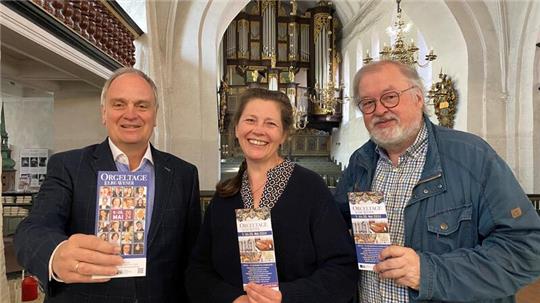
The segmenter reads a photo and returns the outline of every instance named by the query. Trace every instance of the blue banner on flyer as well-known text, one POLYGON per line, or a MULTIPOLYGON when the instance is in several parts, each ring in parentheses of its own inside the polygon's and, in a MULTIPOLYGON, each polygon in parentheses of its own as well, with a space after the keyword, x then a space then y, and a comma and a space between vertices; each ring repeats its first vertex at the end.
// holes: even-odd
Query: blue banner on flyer
MULTIPOLYGON (((118 267, 119 273, 111 278, 146 276, 146 242, 148 227, 146 226, 147 200, 149 173, 135 172, 99 171, 97 181, 97 193, 95 234, 100 238, 111 243, 119 245, 121 249, 121 255, 124 259, 124 264, 118 267)), ((97 276, 93 278, 103 278, 97 276)))
POLYGON ((270 210, 266 208, 258 208, 256 209, 236 209, 236 215, 237 229, 243 284, 244 286, 251 282, 271 287, 277 290, 279 285, 276 264, 270 210))
POLYGON ((389 246, 386 244, 356 244, 356 251, 359 269, 372 269, 374 265, 379 262, 379 255, 382 250, 389 246))
POLYGON ((278 280, 276 267, 275 263, 244 263, 241 265, 242 271, 242 275, 243 281, 254 282, 258 284, 264 285, 272 287, 278 287, 278 280))
POLYGON ((263 231, 259 232, 238 232, 238 236, 243 236, 241 237, 248 236, 263 236, 272 235, 272 232, 270 231, 263 231))

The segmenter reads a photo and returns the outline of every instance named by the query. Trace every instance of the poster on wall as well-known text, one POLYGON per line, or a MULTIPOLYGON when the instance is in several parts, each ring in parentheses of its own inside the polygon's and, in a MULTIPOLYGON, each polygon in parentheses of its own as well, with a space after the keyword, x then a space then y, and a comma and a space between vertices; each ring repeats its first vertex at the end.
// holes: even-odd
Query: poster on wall
POLYGON ((48 149, 32 148, 23 149, 20 153, 19 186, 19 190, 27 191, 39 188, 39 187, 45 178, 47 168, 48 156, 48 149))

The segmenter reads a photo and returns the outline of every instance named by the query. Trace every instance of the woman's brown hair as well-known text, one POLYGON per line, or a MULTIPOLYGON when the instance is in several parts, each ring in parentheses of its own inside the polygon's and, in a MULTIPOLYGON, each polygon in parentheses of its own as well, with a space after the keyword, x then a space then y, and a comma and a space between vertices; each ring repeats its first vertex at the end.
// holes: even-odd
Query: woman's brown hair
MULTIPOLYGON (((289 98, 283 92, 277 91, 272 91, 260 88, 251 88, 246 90, 241 94, 238 108, 233 118, 234 125, 237 126, 245 108, 248 103, 256 99, 275 102, 279 105, 281 114, 281 122, 283 126, 283 130, 285 134, 288 134, 291 129, 293 121, 293 110, 289 98)), ((237 175, 232 178, 219 182, 216 186, 216 192, 219 197, 225 198, 230 197, 238 193, 240 189, 242 181, 242 177, 247 167, 246 162, 244 158, 239 168, 237 175)))

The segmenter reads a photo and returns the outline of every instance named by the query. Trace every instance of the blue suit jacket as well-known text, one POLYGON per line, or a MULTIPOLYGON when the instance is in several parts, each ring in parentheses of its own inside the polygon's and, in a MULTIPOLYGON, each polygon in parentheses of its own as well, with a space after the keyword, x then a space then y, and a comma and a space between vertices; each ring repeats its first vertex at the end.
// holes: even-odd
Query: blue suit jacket
POLYGON ((46 179, 42 185, 29 216, 19 224, 15 237, 15 244, 18 260, 27 270, 38 277, 47 295, 45 302, 115 302, 187 302, 184 286, 184 272, 201 223, 200 210, 198 176, 196 167, 172 155, 151 148, 155 170, 155 190, 154 207, 147 242, 147 270, 146 277, 113 279, 106 283, 78 284, 66 284, 48 280, 48 262, 52 252, 59 243, 76 233, 94 234, 96 205, 96 183, 98 171, 114 171, 116 168, 108 142, 107 139, 100 144, 52 155, 49 161, 46 179))

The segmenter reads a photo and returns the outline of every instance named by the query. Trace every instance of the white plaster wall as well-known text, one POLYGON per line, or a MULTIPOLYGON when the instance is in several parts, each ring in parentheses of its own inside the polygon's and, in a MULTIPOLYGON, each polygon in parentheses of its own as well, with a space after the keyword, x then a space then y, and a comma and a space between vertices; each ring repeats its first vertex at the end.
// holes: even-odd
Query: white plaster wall
POLYGON ((534 191, 532 183, 534 171, 534 154, 531 149, 532 143, 533 116, 532 103, 532 66, 534 66, 534 41, 538 32, 539 14, 539 5, 537 1, 522 0, 524 1, 446 1, 458 21, 467 42, 469 53, 469 112, 475 113, 468 118, 468 130, 484 137, 506 161, 514 172, 526 192, 534 191))
MULTIPOLYGON (((454 129, 467 131, 468 101, 468 51, 466 42, 456 20, 445 2, 441 0, 433 1, 420 0, 416 1, 403 1, 403 10, 408 18, 412 21, 416 30, 422 33, 426 42, 429 47, 433 48, 438 57, 431 65, 433 76, 433 83, 438 81, 438 75, 441 70, 452 78, 456 89, 459 93, 459 102, 454 129)), ((437 118, 434 114, 430 119, 438 124, 437 118)), ((431 87, 426 87, 427 91, 431 87)))
POLYGON ((511 144, 516 155, 515 171, 518 179, 526 192, 531 193, 539 192, 539 187, 535 188, 534 179, 539 167, 534 160, 534 117, 533 96, 539 94, 534 82, 534 72, 539 66, 535 64, 535 55, 537 47, 530 41, 535 41, 540 31, 540 3, 537 1, 507 2, 509 26, 509 72, 507 77, 510 104, 515 104, 514 124, 514 131, 507 135, 516 137, 515 144, 511 144))
POLYGON ((146 0, 117 0, 116 2, 121 6, 130 17, 139 27, 143 32, 147 32, 146 13, 146 0))
MULTIPOLYGON (((340 128, 332 130, 332 137, 331 154, 333 159, 344 169, 348 164, 351 154, 364 143, 369 139, 369 135, 364 125, 363 118, 361 114, 352 100, 349 100, 342 105, 348 107, 349 115, 349 120, 341 124, 340 128)), ((352 82, 356 69, 351 67, 346 74, 347 69, 344 67, 344 83, 349 83, 346 87, 345 95, 353 97, 352 82)), ((354 67, 359 65, 358 60, 356 56, 348 56, 350 65, 354 67)), ((356 48, 350 48, 343 52, 349 54, 356 54, 356 48)))
MULTIPOLYGON (((540 125, 540 48, 536 47, 533 67, 535 68, 533 79, 534 84, 532 89, 533 93, 533 111, 534 115, 533 122, 533 157, 534 179, 534 183, 532 191, 534 193, 540 193, 540 125)), ((536 43, 540 43, 540 30, 537 37, 536 43)))
POLYGON ((49 115, 49 121, 51 124, 51 132, 55 134, 49 141, 54 153, 67 150, 74 149, 102 142, 107 135, 105 127, 101 124, 100 105, 100 95, 98 91, 93 92, 65 93, 60 93, 55 96, 53 111, 49 115))
MULTIPOLYGON (((408 34, 406 34, 407 42, 412 38, 417 39, 416 31, 423 35, 428 46, 432 47, 438 56, 437 60, 432 63, 433 81, 437 81, 440 69, 454 79, 456 88, 459 92, 458 112, 456 117, 455 128, 461 130, 467 130, 468 62, 467 46, 457 22, 444 1, 440 0, 412 0, 402 2, 403 16, 405 21, 413 24, 408 34)), ((384 44, 390 44, 390 38, 386 32, 386 28, 391 24, 395 15, 396 7, 394 1, 384 0, 379 5, 373 15, 379 13, 381 17, 363 31, 351 30, 352 35, 344 37, 342 48, 344 53, 357 54, 367 49, 372 57, 378 60, 378 53, 384 44)), ((350 155, 365 142, 370 138, 365 128, 361 114, 352 102, 348 102, 349 110, 349 121, 333 131, 332 157, 346 166, 350 155)), ((358 67, 362 67, 361 57, 349 56, 349 65, 358 67)), ((348 95, 352 97, 352 80, 357 70, 351 69, 348 76, 349 80, 348 95)), ((438 124, 436 116, 432 115, 431 120, 438 124)), ((358 24, 357 29, 363 28, 365 24, 358 24)), ((419 54, 423 58, 425 54, 419 54)))

